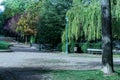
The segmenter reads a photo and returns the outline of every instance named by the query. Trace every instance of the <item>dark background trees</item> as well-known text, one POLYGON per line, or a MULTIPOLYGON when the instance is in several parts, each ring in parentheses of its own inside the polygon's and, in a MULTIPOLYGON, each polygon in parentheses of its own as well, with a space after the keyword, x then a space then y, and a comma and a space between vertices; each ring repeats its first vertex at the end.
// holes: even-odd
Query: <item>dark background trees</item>
MULTIPOLYGON (((27 34, 30 32, 28 31, 27 31, 28 33, 24 32, 27 30, 34 30, 34 28, 36 32, 35 36, 36 40, 37 43, 46 44, 50 44, 54 46, 57 46, 61 41, 61 37, 63 29, 64 31, 65 25, 65 18, 67 10, 69 9, 72 3, 72 0, 55 0, 57 1, 51 0, 41 0, 37 1, 29 0, 20 0, 22 1, 16 0, 17 1, 11 0, 7 0, 3 3, 5 6, 5 10, 3 14, 2 14, 0 18, 2 22, 1 23, 1 33, 2 31, 4 32, 3 35, 10 36, 12 36, 8 34, 11 33, 9 34, 14 34, 14 33, 18 36, 23 36, 27 34)), ((30 39, 31 38, 27 39, 30 40, 30 39)))
POLYGON ((65 16, 67 11, 70 7, 72 2, 72 0, 59 0, 53 1, 55 0, 51 1, 53 0, 46 0, 42 1, 42 4, 40 12, 40 24, 38 28, 39 32, 38 33, 38 38, 39 36, 38 41, 43 44, 49 43, 47 44, 53 44, 51 45, 56 46, 61 42, 61 38, 62 32, 65 28, 65 16))

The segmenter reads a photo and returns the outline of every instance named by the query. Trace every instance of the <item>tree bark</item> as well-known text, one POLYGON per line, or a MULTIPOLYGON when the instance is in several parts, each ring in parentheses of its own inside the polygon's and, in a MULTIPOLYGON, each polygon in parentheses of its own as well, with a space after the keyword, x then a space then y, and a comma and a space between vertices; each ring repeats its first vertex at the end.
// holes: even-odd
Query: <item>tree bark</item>
POLYGON ((25 37, 25 44, 27 44, 27 34, 25 37))
POLYGON ((102 47, 103 51, 102 56, 102 62, 103 66, 102 67, 102 71, 106 74, 110 74, 114 72, 113 65, 113 60, 112 45, 112 28, 111 24, 112 26, 111 19, 111 7, 110 0, 101 0, 101 4, 102 16, 102 44, 103 42, 102 47))

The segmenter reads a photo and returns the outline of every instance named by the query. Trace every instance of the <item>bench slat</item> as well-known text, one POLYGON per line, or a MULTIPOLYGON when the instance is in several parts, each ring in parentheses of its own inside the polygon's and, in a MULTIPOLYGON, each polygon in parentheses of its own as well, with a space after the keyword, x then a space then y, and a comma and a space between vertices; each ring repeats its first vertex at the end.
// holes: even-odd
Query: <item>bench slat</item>
MULTIPOLYGON (((91 54, 97 53, 101 54, 103 50, 101 49, 89 49, 91 48, 87 49, 88 53, 91 54)), ((116 54, 120 53, 120 50, 113 50, 113 53, 118 53, 116 54)))

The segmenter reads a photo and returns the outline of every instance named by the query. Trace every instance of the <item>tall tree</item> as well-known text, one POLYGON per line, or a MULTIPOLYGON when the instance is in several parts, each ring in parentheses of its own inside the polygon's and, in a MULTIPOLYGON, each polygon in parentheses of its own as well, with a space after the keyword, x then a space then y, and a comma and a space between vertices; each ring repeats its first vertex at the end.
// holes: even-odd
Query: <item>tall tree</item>
POLYGON ((102 16, 102 42, 103 42, 102 46, 103 50, 102 59, 103 68, 102 71, 106 74, 110 74, 114 72, 113 67, 113 60, 112 45, 112 29, 111 25, 112 27, 111 20, 111 4, 110 0, 101 0, 101 4, 102 16))
POLYGON ((12 30, 12 31, 18 26, 16 25, 21 15, 25 14, 30 13, 30 10, 33 11, 31 13, 33 13, 29 16, 32 16, 39 11, 41 10, 36 11, 38 10, 34 11, 36 10, 33 8, 37 8, 37 9, 39 8, 34 6, 40 2, 36 2, 35 0, 5 0, 3 4, 5 7, 5 11, 1 14, 0 19, 0 33, 6 34, 4 33, 6 32, 11 32, 11 28, 12 30), (6 30, 7 28, 7 31, 6 30), (6 31, 3 31, 4 30, 6 31))
POLYGON ((38 31, 39 29, 38 35, 39 39, 38 37, 38 42, 42 44, 52 44, 53 46, 57 46, 61 41, 60 37, 61 38, 62 31, 64 30, 65 26, 65 15, 67 11, 70 7, 72 2, 72 0, 42 0, 41 4, 40 15, 40 25, 38 31))
MULTIPOLYGON (((72 6, 67 12, 66 17, 68 17, 68 37, 69 45, 73 45, 71 44, 82 41, 86 41, 97 40, 101 39, 101 15, 100 10, 101 10, 100 6, 100 2, 96 0, 90 0, 92 1, 84 0, 73 0, 72 6)), ((63 33, 62 36, 62 51, 66 50, 65 49, 66 32, 65 31, 66 31, 65 29, 63 33)))

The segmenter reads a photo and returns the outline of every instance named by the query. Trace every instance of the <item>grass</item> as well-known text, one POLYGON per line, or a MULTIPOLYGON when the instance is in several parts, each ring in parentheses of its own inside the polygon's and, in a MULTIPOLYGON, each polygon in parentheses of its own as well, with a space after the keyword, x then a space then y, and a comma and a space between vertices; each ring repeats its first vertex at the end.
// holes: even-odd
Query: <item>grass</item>
POLYGON ((1 50, 5 49, 9 49, 9 47, 11 44, 7 42, 3 41, 0 41, 0 50, 3 49, 1 50))
POLYGON ((113 55, 113 57, 118 58, 120 58, 120 54, 117 54, 113 55))
MULTIPOLYGON (((120 80, 120 76, 119 73, 120 75, 120 70, 116 71, 118 72, 110 76, 108 76, 102 75, 104 74, 100 71, 96 70, 54 70, 48 71, 44 70, 46 71, 42 71, 43 74, 47 74, 45 73, 49 74, 48 73, 52 76, 51 79, 47 79, 50 80, 120 80)), ((41 73, 41 71, 39 72, 41 73)))

